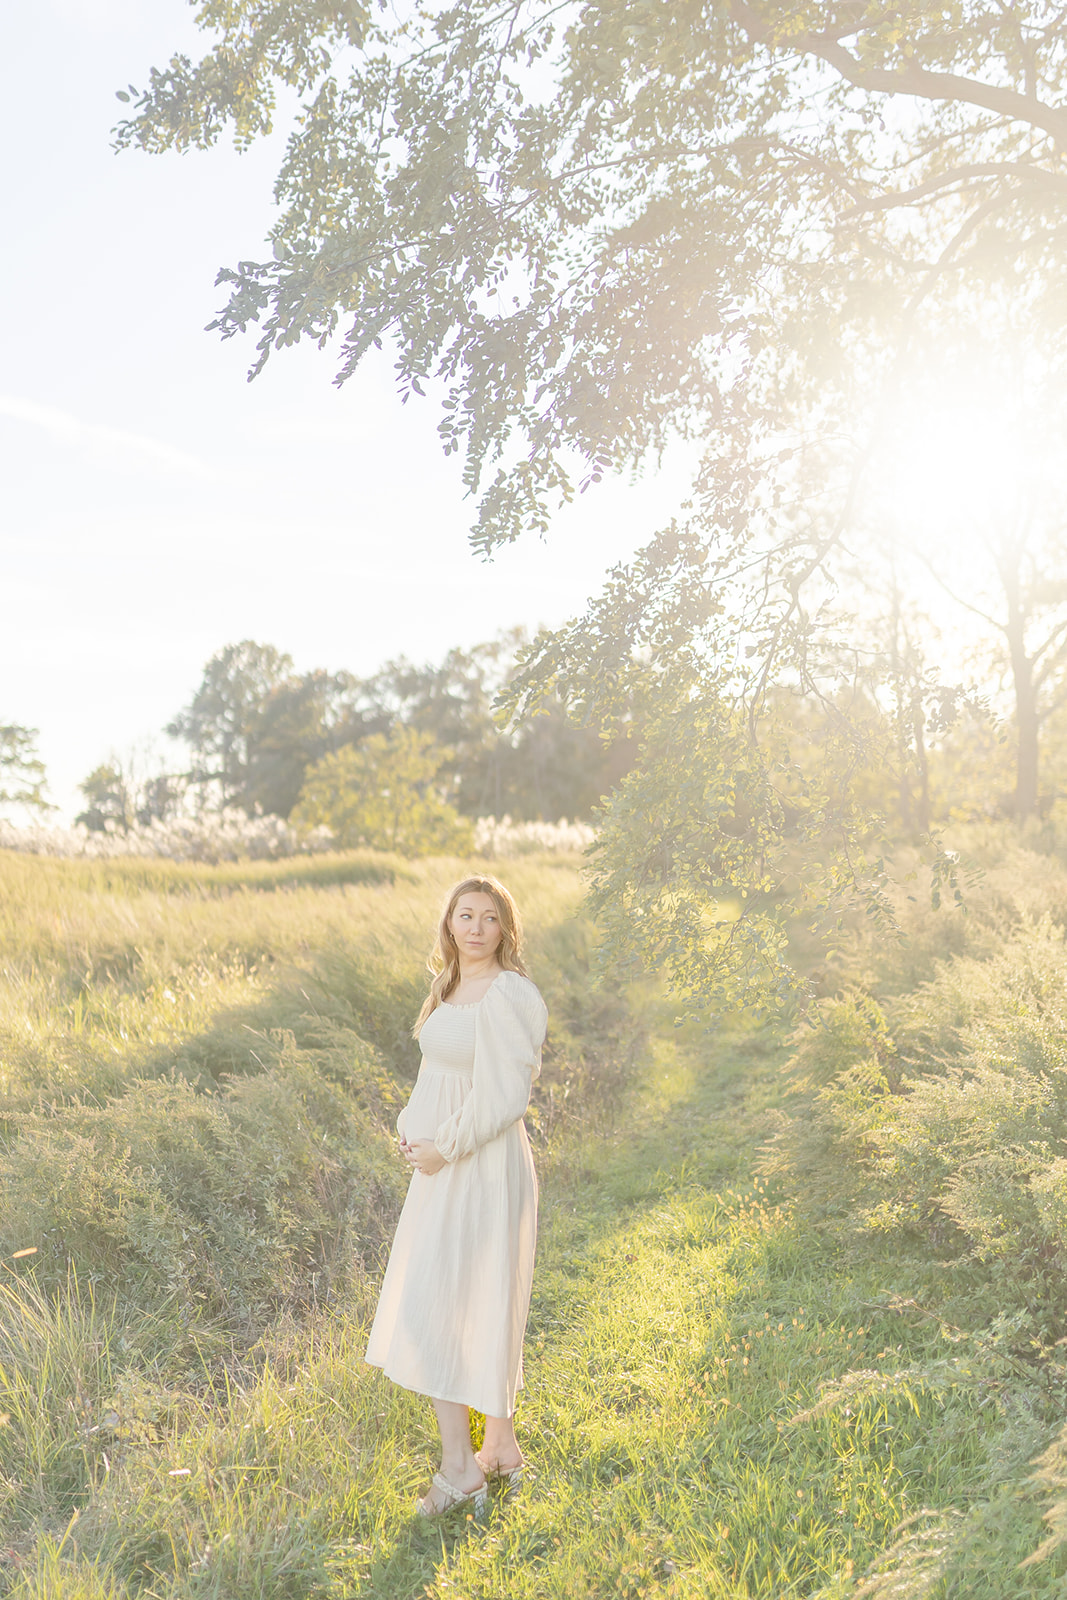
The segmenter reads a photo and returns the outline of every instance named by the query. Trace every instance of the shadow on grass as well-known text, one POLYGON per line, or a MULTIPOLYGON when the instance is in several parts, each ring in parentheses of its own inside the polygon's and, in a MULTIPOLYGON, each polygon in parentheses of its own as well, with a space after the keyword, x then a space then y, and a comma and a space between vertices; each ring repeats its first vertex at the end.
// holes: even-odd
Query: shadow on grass
POLYGON ((357 1585, 346 1585, 345 1593, 349 1600, 382 1600, 382 1596, 422 1596, 469 1547, 495 1535, 499 1512, 490 1511, 482 1521, 460 1507, 440 1517, 424 1518, 417 1515, 413 1507, 410 1517, 397 1529, 394 1542, 388 1552, 375 1557, 357 1585))
POLYGON ((207 1092, 220 1088, 227 1079, 258 1074, 277 1063, 286 1045, 335 1057, 329 1074, 344 1080, 340 1057, 344 1054, 375 1052, 398 1083, 412 1082, 418 1067, 418 1051, 410 1036, 410 1020, 417 1011, 423 991, 422 973, 396 966, 389 970, 370 953, 332 951, 314 956, 306 965, 278 964, 270 986, 248 1001, 220 1008, 207 1026, 198 1031, 148 1047, 123 1063, 123 1073, 110 1093, 121 1096, 125 1082, 179 1075, 207 1092))

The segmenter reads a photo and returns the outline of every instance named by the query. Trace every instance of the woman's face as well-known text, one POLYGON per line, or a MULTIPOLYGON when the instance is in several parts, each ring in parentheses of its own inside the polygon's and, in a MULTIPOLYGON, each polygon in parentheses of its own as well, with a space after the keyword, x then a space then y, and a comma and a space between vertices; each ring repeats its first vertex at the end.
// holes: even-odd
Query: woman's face
POLYGON ((449 927, 461 957, 466 956, 473 960, 483 960, 495 953, 501 941, 503 933, 498 912, 491 896, 481 892, 468 892, 459 897, 449 920, 449 927))

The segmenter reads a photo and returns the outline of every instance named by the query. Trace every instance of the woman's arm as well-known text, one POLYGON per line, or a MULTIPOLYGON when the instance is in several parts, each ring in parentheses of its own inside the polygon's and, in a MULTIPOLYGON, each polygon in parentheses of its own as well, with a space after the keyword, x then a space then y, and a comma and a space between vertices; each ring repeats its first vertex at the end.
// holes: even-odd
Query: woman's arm
POLYGON ((437 1129, 433 1142, 445 1162, 454 1162, 492 1140, 521 1118, 528 1106, 532 1081, 539 1071, 548 1012, 534 984, 517 973, 506 972, 496 979, 477 1010, 472 1090, 463 1106, 437 1129))

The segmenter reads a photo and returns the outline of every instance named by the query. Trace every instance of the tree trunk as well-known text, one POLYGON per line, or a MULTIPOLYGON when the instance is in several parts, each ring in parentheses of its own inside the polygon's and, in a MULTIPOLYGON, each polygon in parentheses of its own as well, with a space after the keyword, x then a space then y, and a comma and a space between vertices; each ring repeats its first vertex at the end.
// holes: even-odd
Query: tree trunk
POLYGON ((1015 699, 1017 735, 1016 784, 1014 800, 1014 812, 1018 822, 1038 813, 1039 734, 1040 723, 1033 661, 1026 652, 1025 630, 1026 617, 1022 603, 1017 571, 1001 572, 1008 603, 1008 616, 1005 632, 1009 649, 1015 699))
POLYGON ((919 796, 913 804, 916 830, 921 834, 930 833, 930 817, 929 760, 925 740, 925 719, 921 694, 916 693, 913 700, 913 736, 915 760, 919 779, 919 796))
POLYGON ((901 823, 906 835, 927 834, 930 827, 929 764, 925 741, 925 717, 921 684, 922 665, 904 626, 901 592, 894 558, 891 569, 891 661, 896 700, 897 754, 900 774, 898 792, 901 823), (918 782, 918 796, 912 794, 913 770, 918 782))
POLYGON ((1038 804, 1039 725, 1033 682, 1029 677, 1024 685, 1016 684, 1017 724, 1018 742, 1016 772, 1015 813, 1018 820, 1037 814, 1038 804))

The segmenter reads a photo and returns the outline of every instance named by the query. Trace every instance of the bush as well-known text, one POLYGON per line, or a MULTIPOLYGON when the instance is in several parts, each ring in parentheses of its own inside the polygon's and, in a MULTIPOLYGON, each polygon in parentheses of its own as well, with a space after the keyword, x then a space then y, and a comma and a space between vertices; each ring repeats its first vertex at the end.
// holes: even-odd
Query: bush
POLYGON ((253 1329, 280 1303, 330 1292, 350 1260, 375 1254, 389 1228, 402 1183, 385 1134, 355 1101, 287 1043, 276 1064, 256 1077, 235 1079, 219 1094, 202 1094, 181 1078, 134 1081, 127 1093, 102 1105, 67 1105, 60 1119, 43 1110, 14 1117, 20 1135, 0 1155, 0 1236, 6 1253, 37 1247, 37 1276, 43 1284, 64 1282, 72 1265, 81 1278, 153 1304, 165 1296, 186 1315, 225 1317, 230 1325, 253 1329))
MULTIPOLYGON (((763 1171, 790 1178, 809 1210, 832 1218, 838 1231, 907 1232, 930 1249, 968 1255, 988 1267, 1004 1307, 1023 1309, 1037 1337, 1052 1336, 1067 1304, 1067 952, 1062 929, 1045 916, 1038 923, 1020 915, 984 958, 963 951, 937 962, 928 981, 879 1005, 861 991, 823 1005, 817 1024, 802 1031, 786 1069, 794 1092, 791 1106, 762 1154, 763 1171)), ((1054 878, 1046 863, 1032 862, 1030 870, 1054 878)), ((1003 922, 1003 901, 987 917, 1003 922)))
POLYGON ((342 848, 365 846, 417 857, 438 853, 466 854, 473 846, 472 825, 437 793, 436 780, 446 754, 431 736, 401 725, 388 734, 374 734, 355 746, 350 745, 329 754, 308 768, 292 818, 295 827, 309 831, 326 828, 342 848))

